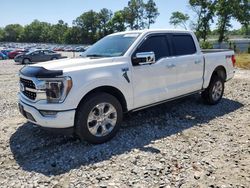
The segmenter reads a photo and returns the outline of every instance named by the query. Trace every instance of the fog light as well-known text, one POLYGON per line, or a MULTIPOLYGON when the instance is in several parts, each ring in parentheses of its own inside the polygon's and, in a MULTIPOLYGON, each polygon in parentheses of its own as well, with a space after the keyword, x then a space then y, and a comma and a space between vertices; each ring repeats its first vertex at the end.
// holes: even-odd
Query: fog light
POLYGON ((58 113, 55 111, 39 111, 42 115, 43 116, 54 116, 58 113))

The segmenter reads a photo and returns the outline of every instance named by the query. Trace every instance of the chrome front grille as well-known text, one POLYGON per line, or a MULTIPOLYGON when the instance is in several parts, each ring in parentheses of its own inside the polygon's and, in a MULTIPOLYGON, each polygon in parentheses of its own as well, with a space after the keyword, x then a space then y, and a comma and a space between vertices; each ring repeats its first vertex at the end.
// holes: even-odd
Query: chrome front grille
POLYGON ((22 78, 20 78, 20 85, 22 94, 25 95, 28 99, 32 100, 36 100, 37 95, 35 91, 36 89, 36 87, 33 81, 31 80, 26 79, 22 78))
POLYGON ((33 92, 25 90, 24 92, 23 90, 23 94, 28 98, 32 100, 35 100, 37 95, 35 94, 37 93, 33 92))
POLYGON ((32 80, 24 79, 25 78, 20 78, 20 84, 21 82, 26 89, 26 87, 29 88, 36 89, 35 85, 32 80))
POLYGON ((32 78, 26 77, 20 74, 20 90, 21 96, 30 101, 31 102, 36 102, 40 100, 46 100, 46 91, 44 87, 45 86, 45 82, 36 78, 32 78))

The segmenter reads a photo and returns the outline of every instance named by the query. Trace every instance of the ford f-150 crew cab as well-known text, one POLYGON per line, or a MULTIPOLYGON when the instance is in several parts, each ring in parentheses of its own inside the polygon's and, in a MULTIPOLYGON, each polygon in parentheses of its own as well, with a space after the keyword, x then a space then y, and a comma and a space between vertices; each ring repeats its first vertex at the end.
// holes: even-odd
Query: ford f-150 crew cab
POLYGON ((234 52, 230 50, 201 50, 198 42, 193 32, 187 31, 165 30, 146 30, 142 31, 131 31, 112 34, 103 38, 92 46, 79 58, 58 60, 26 66, 19 71, 20 79, 19 108, 22 114, 31 122, 42 127, 59 130, 68 129, 73 130, 79 137, 92 143, 102 143, 112 138, 118 130, 124 113, 137 110, 171 100, 196 93, 200 93, 206 103, 211 104, 216 104, 221 100, 224 90, 224 83, 233 77, 235 60, 234 52))

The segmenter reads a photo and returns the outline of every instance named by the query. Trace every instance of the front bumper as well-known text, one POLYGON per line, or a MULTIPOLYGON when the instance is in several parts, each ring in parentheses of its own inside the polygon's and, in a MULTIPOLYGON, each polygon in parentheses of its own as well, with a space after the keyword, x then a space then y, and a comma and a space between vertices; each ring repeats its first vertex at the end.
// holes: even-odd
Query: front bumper
POLYGON ((19 109, 22 115, 30 122, 45 128, 53 128, 55 129, 70 128, 74 126, 74 124, 75 110, 61 111, 56 111, 58 112, 54 115, 48 116, 44 116, 34 107, 27 104, 20 100, 19 101, 19 109))

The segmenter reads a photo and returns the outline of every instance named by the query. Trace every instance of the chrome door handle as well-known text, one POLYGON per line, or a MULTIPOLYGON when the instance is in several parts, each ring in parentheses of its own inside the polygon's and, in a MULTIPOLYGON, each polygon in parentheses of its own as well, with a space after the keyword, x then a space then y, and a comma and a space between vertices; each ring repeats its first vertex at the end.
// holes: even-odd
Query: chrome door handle
POLYGON ((199 64, 203 61, 200 60, 197 60, 193 63, 198 64, 199 64))
POLYGON ((171 68, 173 68, 177 65, 173 64, 168 64, 166 67, 170 69, 171 68))

